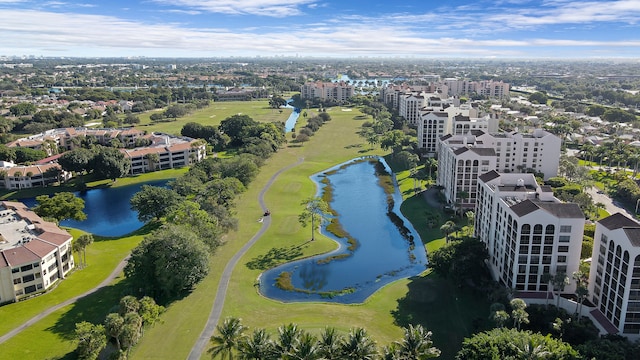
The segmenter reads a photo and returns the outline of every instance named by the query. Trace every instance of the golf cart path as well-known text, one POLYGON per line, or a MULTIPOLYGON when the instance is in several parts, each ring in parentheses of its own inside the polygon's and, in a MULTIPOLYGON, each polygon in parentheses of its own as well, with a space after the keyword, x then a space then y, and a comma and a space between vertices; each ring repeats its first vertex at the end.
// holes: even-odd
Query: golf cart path
MULTIPOLYGON (((199 360, 210 338, 213 334, 219 321, 223 308, 227 290, 232 273, 239 260, 255 243, 266 231, 269 227, 271 222, 271 216, 264 216, 261 228, 228 262, 221 276, 215 296, 215 300, 205 327, 197 340, 188 356, 187 360, 199 360)), ((299 158, 297 162, 281 169, 274 173, 259 194, 258 201, 263 211, 267 210, 264 200, 264 196, 275 180, 281 173, 302 163, 305 158, 299 158)))
POLYGON ((66 306, 74 303, 79 299, 89 295, 111 284, 122 272, 127 263, 129 256, 120 261, 116 267, 108 277, 95 287, 81 294, 71 298, 63 302, 49 308, 43 311, 16 328, 10 331, 6 334, 0 337, 0 344, 5 342, 45 317, 58 310, 66 306))

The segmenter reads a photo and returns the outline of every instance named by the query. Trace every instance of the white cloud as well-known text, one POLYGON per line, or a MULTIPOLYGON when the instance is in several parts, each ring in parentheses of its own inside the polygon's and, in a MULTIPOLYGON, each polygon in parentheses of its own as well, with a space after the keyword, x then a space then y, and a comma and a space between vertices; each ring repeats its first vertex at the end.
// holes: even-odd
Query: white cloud
POLYGON ((248 14, 273 17, 282 17, 298 15, 302 13, 300 6, 316 2, 313 0, 151 0, 165 5, 186 7, 208 12, 217 13, 244 15, 248 14))
POLYGON ((538 8, 523 8, 518 10, 514 10, 510 13, 495 14, 488 17, 490 20, 499 21, 511 27, 521 27, 560 24, 581 24, 599 22, 612 22, 637 23, 640 12, 640 1, 634 0, 623 0, 619 1, 610 1, 604 2, 592 1, 588 2, 580 1, 554 1, 545 3, 545 6, 538 8))
POLYGON ((117 56, 138 55, 171 57, 188 56, 211 56, 292 54, 341 57, 362 55, 375 56, 428 56, 432 57, 457 56, 481 57, 494 56, 525 56, 532 54, 552 53, 556 56, 578 56, 579 50, 584 49, 594 52, 606 49, 625 47, 635 50, 635 56, 639 56, 640 40, 626 41, 602 41, 540 38, 521 40, 494 38, 478 39, 455 32, 450 32, 446 35, 417 31, 409 27, 398 27, 395 23, 362 21, 351 17, 349 27, 339 26, 331 22, 300 25, 291 24, 281 28, 247 27, 240 29, 210 28, 186 28, 174 23, 151 24, 121 19, 112 16, 46 12, 47 11, 3 9, 0 13, 0 34, 4 35, 0 47, 0 54, 53 54, 71 56, 117 56))

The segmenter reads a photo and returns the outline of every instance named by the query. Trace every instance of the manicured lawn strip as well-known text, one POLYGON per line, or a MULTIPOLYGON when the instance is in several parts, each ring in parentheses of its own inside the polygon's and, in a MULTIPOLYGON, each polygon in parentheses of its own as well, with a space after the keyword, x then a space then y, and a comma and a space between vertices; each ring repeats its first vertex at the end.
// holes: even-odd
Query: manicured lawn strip
MULTIPOLYGON (((86 249, 87 260, 88 266, 81 270, 76 269, 54 289, 44 294, 28 300, 0 307, 0 334, 5 334, 39 313, 74 296, 78 295, 96 286, 110 274, 116 266, 142 239, 142 235, 137 235, 114 240, 97 240, 86 249)), ((82 233, 77 230, 70 230, 74 238, 82 233)), ((29 344, 22 344, 28 347, 32 346, 38 339, 31 339, 29 344)), ((78 255, 74 253, 76 266, 79 262, 78 255)), ((4 344, 0 348, 0 354, 3 348, 4 344)))
POLYGON ((123 293, 126 283, 121 275, 112 284, 85 298, 80 299, 75 303, 58 310, 22 332, 0 346, 0 351, 4 359, 75 359, 73 352, 78 345, 73 336, 76 322, 87 321, 98 324, 102 322, 108 313, 112 312, 113 307, 117 304, 123 293))
POLYGON ((293 110, 284 108, 282 112, 278 109, 270 109, 267 100, 248 101, 212 102, 210 106, 206 108, 198 110, 189 115, 171 122, 164 122, 152 123, 148 117, 153 113, 145 113, 146 116, 140 116, 141 122, 137 127, 148 132, 159 132, 179 135, 182 128, 187 122, 196 122, 205 125, 218 125, 224 119, 233 115, 240 114, 248 115, 257 121, 263 121, 267 122, 276 121, 280 121, 285 122, 293 110))
POLYGON ((115 183, 110 180, 103 180, 87 183, 88 188, 107 186, 115 188, 138 184, 146 182, 162 180, 169 180, 174 179, 182 175, 188 171, 188 167, 182 167, 184 168, 162 170, 153 172, 146 173, 134 176, 116 179, 115 183))

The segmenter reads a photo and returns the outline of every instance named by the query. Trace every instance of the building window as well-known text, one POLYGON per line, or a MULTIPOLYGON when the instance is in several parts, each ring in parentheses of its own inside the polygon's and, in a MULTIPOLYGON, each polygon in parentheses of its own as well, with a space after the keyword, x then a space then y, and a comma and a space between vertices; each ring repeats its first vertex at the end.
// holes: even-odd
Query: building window
POLYGON ((565 256, 558 256, 557 262, 560 263, 566 263, 566 261, 567 257, 565 256))
POLYGON ((565 253, 569 251, 569 247, 567 246, 559 246, 558 248, 558 252, 560 252, 565 253))
POLYGON ((571 232, 572 231, 572 227, 569 225, 561 225, 560 228, 560 232, 565 233, 571 232))
POLYGON ((22 283, 22 279, 20 278, 15 278, 17 279, 13 279, 14 286, 15 285, 22 283))
POLYGON ((559 242, 564 243, 570 242, 570 236, 562 235, 560 236, 559 237, 559 242))

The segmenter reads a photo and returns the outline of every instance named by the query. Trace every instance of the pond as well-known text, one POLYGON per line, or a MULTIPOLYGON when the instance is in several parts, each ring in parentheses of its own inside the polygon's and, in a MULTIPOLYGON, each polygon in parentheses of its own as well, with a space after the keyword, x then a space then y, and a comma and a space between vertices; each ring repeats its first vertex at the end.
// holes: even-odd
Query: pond
MULTIPOLYGON (((87 215, 87 219, 83 221, 67 220, 62 221, 59 225, 77 228, 96 235, 110 237, 116 237, 125 235, 134 231, 142 227, 144 223, 139 221, 137 217, 137 212, 131 209, 130 204, 130 200, 133 195, 140 190, 143 185, 162 186, 166 186, 167 180, 155 181, 120 187, 94 189, 82 192, 73 193, 85 201, 85 207, 84 211, 87 215)), ((34 198, 19 200, 30 207, 35 206, 36 202, 34 198)))
POLYGON ((361 303, 376 291, 392 281, 416 275, 425 270, 427 261, 425 249, 416 231, 402 215, 399 210, 402 198, 396 185, 393 196, 394 202, 393 212, 404 222, 405 228, 415 240, 415 247, 404 237, 387 213, 387 195, 375 175, 375 161, 352 161, 346 167, 342 164, 311 177, 318 184, 327 176, 333 189, 333 199, 329 205, 339 214, 338 219, 344 230, 357 240, 358 246, 354 252, 349 251, 347 240, 332 236, 323 225, 322 232, 340 243, 340 248, 333 252, 285 264, 262 273, 260 280, 260 292, 270 298, 286 302, 301 301, 321 301, 345 303, 361 303), (276 279, 284 272, 290 274, 292 286, 298 291, 286 291, 275 286, 276 279), (344 258, 327 262, 318 261, 339 254, 351 254, 344 258))
POLYGON ((296 108, 289 104, 293 101, 293 99, 289 99, 286 106, 283 106, 283 108, 290 109, 292 109, 292 112, 288 118, 285 123, 285 132, 287 133, 292 132, 296 125, 298 119, 300 115, 301 111, 299 108, 296 108))

